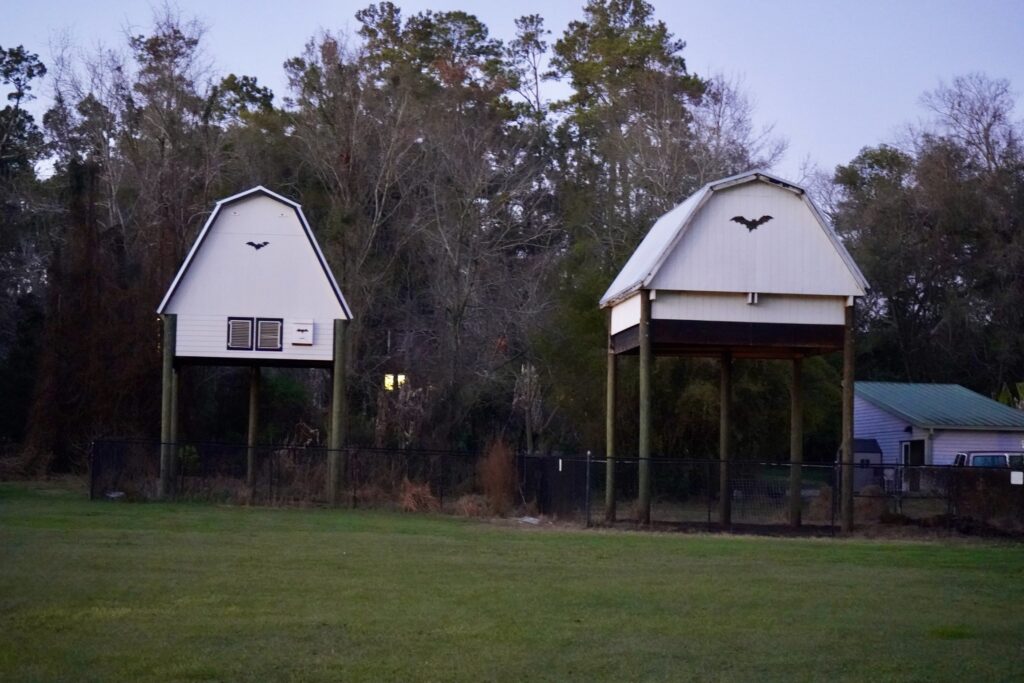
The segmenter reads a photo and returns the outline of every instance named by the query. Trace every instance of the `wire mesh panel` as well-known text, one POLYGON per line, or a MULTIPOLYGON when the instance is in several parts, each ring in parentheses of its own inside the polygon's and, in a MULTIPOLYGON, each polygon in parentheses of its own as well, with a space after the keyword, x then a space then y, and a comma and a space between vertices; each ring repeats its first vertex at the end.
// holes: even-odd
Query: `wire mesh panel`
POLYGON ((786 524, 788 520, 789 506, 789 465, 730 463, 729 469, 732 500, 732 519, 733 523, 754 524, 786 524))
POLYGON ((94 499, 111 499, 146 500, 156 496, 159 473, 160 443, 140 442, 120 441, 122 442, 98 442, 93 444, 90 456, 90 497, 94 499))
POLYGON ((525 501, 534 503, 541 514, 564 519, 584 519, 590 510, 590 502, 595 495, 594 482, 599 478, 603 484, 603 470, 599 476, 595 461, 586 457, 554 456, 525 456, 520 459, 522 495, 525 501))
MULTIPOLYGON (((328 451, 324 448, 284 448, 258 449, 257 456, 256 482, 253 488, 258 492, 266 491, 266 501, 273 504, 302 504, 326 502, 328 474, 328 451)), ((262 498, 261 494, 257 493, 258 498, 262 498)))
POLYGON ((677 523, 708 523, 711 519, 711 512, 717 496, 717 464, 710 461, 697 461, 678 459, 652 459, 650 463, 651 473, 651 519, 658 522, 677 523))
MULTIPOLYGON (((347 447, 338 452, 343 505, 475 515, 543 514, 551 518, 588 523, 605 519, 607 461, 585 455, 526 455, 493 457, 452 451, 347 447)), ((804 527, 833 528, 837 521, 843 469, 839 464, 801 464, 731 461, 726 468, 727 486, 722 486, 723 464, 715 459, 651 458, 651 523, 719 528, 723 494, 728 497, 732 528, 789 526, 796 507, 804 527)), ((901 524, 945 528, 970 533, 1024 533, 1024 474, 1003 468, 915 466, 862 462, 853 466, 854 520, 858 527, 901 524)), ((173 444, 175 467, 171 496, 180 499, 284 505, 326 504, 331 451, 317 447, 247 447, 241 444, 173 444)), ((161 450, 158 442, 104 441, 94 443, 90 459, 90 496, 97 499, 147 500, 157 498, 161 450)), ((613 460, 615 522, 636 523, 640 461, 634 457, 613 460)))

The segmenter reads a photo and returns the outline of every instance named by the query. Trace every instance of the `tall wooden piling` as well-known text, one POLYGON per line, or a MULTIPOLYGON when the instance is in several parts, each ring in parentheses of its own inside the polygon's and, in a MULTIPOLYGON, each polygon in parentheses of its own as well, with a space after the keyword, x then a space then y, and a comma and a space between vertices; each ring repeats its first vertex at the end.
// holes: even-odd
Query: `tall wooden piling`
POLYGON ((259 402, 261 375, 261 371, 259 366, 250 367, 248 426, 247 430, 246 481, 247 486, 251 491, 255 483, 255 457, 258 434, 259 402))
POLYGON ((651 378, 653 366, 652 347, 650 330, 651 318, 650 290, 640 290, 639 352, 639 434, 638 457, 638 495, 637 510, 639 523, 645 525, 650 523, 650 464, 652 419, 651 406, 651 378))
POLYGON ((853 465, 854 405, 855 348, 854 344, 855 322, 855 305, 851 302, 846 306, 843 357, 842 412, 842 459, 841 482, 841 527, 844 532, 852 531, 854 524, 854 490, 853 483, 854 469, 853 465))
POLYGON ((719 455, 720 464, 719 521, 722 526, 731 526, 731 499, 732 495, 730 470, 732 434, 731 428, 732 416, 732 353, 727 351, 722 354, 720 361, 720 422, 719 455))
POLYGON ((615 522, 616 514, 615 487, 615 417, 616 407, 615 403, 616 385, 616 356, 610 347, 607 356, 606 411, 606 480, 605 503, 605 521, 610 524, 615 522))
POLYGON ((174 362, 176 343, 176 314, 163 314, 162 319, 163 326, 162 353, 161 433, 160 464, 160 475, 158 483, 158 497, 162 499, 170 496, 173 492, 174 458, 173 447, 174 431, 173 424, 175 416, 174 402, 175 392, 174 362))
POLYGON ((802 524, 802 494, 803 429, 802 370, 802 358, 798 357, 792 359, 790 384, 790 452, 789 493, 789 521, 791 526, 798 527, 802 524))
POLYGON ((332 393, 330 411, 330 424, 328 438, 328 498, 333 506, 339 503, 342 478, 344 476, 341 450, 345 440, 345 423, 344 418, 346 411, 345 382, 345 335, 347 321, 342 319, 334 319, 333 340, 332 393))

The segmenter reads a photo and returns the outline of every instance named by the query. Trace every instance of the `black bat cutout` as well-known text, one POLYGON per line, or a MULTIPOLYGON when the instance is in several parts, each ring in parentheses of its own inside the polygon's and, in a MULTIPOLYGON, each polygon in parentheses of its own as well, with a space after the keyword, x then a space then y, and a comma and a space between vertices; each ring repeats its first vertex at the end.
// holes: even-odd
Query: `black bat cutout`
POLYGON ((302 328, 298 328, 297 327, 296 332, 300 333, 304 333, 309 331, 308 329, 302 328))
POLYGON ((773 219, 773 217, 769 215, 764 215, 757 219, 747 219, 741 216, 736 216, 730 219, 731 221, 739 223, 745 226, 751 232, 759 226, 773 219))
POLYGON ((266 241, 259 243, 257 243, 250 241, 245 244, 252 247, 257 251, 262 248, 268 245, 270 243, 266 241))

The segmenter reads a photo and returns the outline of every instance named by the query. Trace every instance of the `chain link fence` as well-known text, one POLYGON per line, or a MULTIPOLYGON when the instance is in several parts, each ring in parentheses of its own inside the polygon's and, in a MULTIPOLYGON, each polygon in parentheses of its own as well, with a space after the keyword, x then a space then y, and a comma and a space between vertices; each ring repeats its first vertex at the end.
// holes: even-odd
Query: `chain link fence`
MULTIPOLYGON (((728 485, 723 487, 721 461, 654 457, 648 461, 651 485, 651 524, 656 527, 721 529, 719 511, 725 494, 732 514, 728 528, 735 531, 790 532, 794 508, 799 509, 802 533, 835 534, 839 521, 842 468, 834 464, 804 463, 795 474, 790 463, 730 461, 724 470, 728 485)), ((860 463, 853 467, 854 517, 858 528, 909 527, 939 528, 973 534, 1024 535, 1024 484, 1015 483, 1024 475, 1005 468, 914 466, 860 463)), ((435 450, 351 448, 341 449, 341 505, 484 515, 496 512, 481 454, 435 450)), ((254 447, 220 444, 175 444, 174 499, 278 505, 327 505, 328 449, 317 447, 254 447)), ((537 515, 589 525, 606 523, 606 460, 585 455, 518 455, 508 463, 511 506, 501 514, 537 515)), ((102 441, 92 444, 89 490, 93 499, 154 500, 157 496, 161 443, 141 441, 102 441)), ((637 507, 640 461, 634 457, 614 459, 614 524, 635 524, 639 518, 637 507)))

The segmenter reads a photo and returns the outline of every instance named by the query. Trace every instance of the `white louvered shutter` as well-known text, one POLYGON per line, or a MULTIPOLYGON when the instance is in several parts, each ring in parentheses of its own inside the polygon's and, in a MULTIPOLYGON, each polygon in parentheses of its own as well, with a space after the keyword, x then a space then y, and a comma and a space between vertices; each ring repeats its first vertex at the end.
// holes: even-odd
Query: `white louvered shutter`
POLYGON ((228 348, 235 350, 250 350, 252 347, 252 319, 228 319, 228 348))
POLYGON ((257 320, 257 350, 282 350, 282 322, 279 320, 261 320, 257 320))

